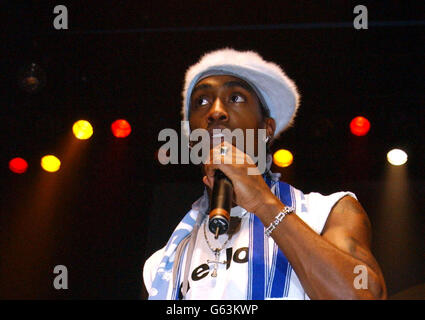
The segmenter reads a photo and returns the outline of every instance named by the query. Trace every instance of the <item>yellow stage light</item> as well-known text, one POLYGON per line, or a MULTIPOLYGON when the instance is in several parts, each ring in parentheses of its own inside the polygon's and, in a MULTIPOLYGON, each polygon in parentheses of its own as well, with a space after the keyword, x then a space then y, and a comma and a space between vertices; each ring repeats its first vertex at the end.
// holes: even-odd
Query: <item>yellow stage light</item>
POLYGON ((291 165, 293 161, 293 156, 291 152, 285 149, 281 149, 277 151, 276 151, 273 156, 273 161, 277 166, 282 167, 287 167, 291 165))
POLYGON ((88 139, 92 136, 93 132, 93 128, 89 122, 85 120, 80 120, 76 122, 75 122, 72 129, 74 134, 77 139, 84 140, 88 139))
POLYGON ((406 163, 408 158, 407 154, 402 150, 400 149, 393 149, 387 153, 387 159, 389 163, 393 165, 398 166, 402 165, 406 163))
POLYGON ((55 172, 59 170, 61 164, 60 160, 56 157, 52 155, 47 155, 41 158, 41 165, 44 170, 50 172, 55 172))

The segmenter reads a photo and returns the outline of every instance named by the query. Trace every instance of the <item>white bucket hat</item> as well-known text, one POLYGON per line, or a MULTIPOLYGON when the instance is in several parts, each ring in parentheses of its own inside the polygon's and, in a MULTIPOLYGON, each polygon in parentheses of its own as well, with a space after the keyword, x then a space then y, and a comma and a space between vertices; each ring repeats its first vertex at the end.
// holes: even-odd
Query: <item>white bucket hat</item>
POLYGON ((231 75, 246 81, 253 88, 264 107, 268 109, 272 118, 274 118, 276 125, 275 138, 292 124, 299 106, 300 95, 295 84, 284 72, 278 65, 272 62, 265 61, 259 54, 253 51, 239 51, 229 48, 208 52, 195 64, 188 68, 185 77, 184 89, 182 93, 183 97, 182 115, 185 127, 185 134, 190 135, 190 130, 188 122, 189 115, 190 99, 193 89, 199 81, 209 76, 216 75, 231 75))

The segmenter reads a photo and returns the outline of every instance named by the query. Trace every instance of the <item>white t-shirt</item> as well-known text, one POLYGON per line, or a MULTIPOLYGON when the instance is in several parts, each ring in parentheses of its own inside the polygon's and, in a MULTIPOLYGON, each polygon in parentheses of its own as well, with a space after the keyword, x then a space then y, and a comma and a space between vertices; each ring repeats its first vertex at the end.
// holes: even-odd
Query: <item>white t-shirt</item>
MULTIPOLYGON (((247 298, 249 227, 249 213, 239 206, 231 209, 231 216, 241 217, 241 227, 229 241, 227 235, 223 235, 215 239, 213 234, 207 228, 204 234, 204 225, 209 222, 207 217, 199 228, 191 262, 189 274, 189 287, 185 299, 192 300, 241 300, 247 298), (217 277, 211 277, 215 264, 206 260, 217 260, 211 248, 223 248, 220 252, 219 261, 223 263, 217 263, 217 277), (206 243, 205 235, 207 236, 210 246, 206 243)), ((301 201, 297 201, 295 213, 318 234, 322 232, 328 216, 333 207, 342 197, 349 195, 355 198, 355 194, 348 192, 339 192, 326 196, 316 193, 312 193, 305 195, 295 189, 301 201)), ((289 284, 285 291, 285 299, 309 299, 304 290, 295 272, 289 265, 287 269, 287 277, 289 284)), ((143 272, 143 276, 146 289, 149 293, 157 269, 163 255, 164 247, 156 252, 146 261, 143 272)), ((269 240, 269 262, 271 263, 274 241, 270 236, 269 240)), ((180 280, 183 278, 185 263, 183 263, 180 280)), ((186 251, 182 260, 186 262, 186 251)))

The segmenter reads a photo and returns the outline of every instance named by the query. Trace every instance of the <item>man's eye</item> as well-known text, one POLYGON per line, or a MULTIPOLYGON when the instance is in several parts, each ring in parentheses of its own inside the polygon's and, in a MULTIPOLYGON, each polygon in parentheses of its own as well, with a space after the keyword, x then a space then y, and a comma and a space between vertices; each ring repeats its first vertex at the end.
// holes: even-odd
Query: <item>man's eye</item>
POLYGON ((242 96, 238 95, 232 95, 230 100, 232 101, 230 102, 237 103, 245 102, 245 100, 242 96))
POLYGON ((198 98, 197 101, 197 105, 199 106, 203 106, 207 104, 208 104, 208 100, 206 98, 200 97, 202 98, 198 98))

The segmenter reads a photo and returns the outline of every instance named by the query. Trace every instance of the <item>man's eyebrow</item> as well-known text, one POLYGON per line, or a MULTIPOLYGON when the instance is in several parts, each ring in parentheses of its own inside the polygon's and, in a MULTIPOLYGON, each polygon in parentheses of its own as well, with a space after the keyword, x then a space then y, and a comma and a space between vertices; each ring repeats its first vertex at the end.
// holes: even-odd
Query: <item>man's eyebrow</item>
POLYGON ((192 91, 192 95, 197 91, 199 90, 212 88, 212 85, 207 83, 203 83, 205 84, 200 84, 195 87, 192 91))
POLYGON ((235 80, 231 81, 225 82, 223 86, 227 88, 237 87, 241 87, 250 92, 254 92, 254 91, 251 86, 250 86, 244 82, 238 81, 233 81, 235 80))
MULTIPOLYGON (((238 87, 244 88, 246 90, 250 92, 254 92, 254 90, 247 84, 243 82, 232 80, 234 81, 229 81, 223 84, 223 87, 227 88, 238 87)), ((204 89, 209 89, 213 87, 211 84, 205 83, 204 84, 200 84, 195 87, 192 91, 192 96, 196 91, 204 89)))

